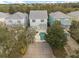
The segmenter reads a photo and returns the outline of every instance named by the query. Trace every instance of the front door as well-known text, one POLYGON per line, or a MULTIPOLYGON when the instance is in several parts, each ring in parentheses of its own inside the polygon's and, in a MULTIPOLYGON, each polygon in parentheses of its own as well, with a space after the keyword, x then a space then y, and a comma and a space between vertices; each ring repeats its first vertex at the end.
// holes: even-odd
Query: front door
POLYGON ((38 35, 40 35, 40 38, 41 40, 45 40, 45 32, 42 32, 38 35))

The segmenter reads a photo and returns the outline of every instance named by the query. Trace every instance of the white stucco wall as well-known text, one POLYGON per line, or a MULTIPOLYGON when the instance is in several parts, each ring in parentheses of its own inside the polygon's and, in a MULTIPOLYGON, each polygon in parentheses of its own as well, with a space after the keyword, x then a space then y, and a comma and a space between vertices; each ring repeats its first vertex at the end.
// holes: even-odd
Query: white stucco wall
POLYGON ((35 28, 36 30, 37 31, 46 31, 47 29, 47 19, 30 19, 30 27, 37 27, 35 28), (44 24, 46 25, 44 29, 42 29, 44 30, 40 29, 40 27, 43 27, 43 26, 39 24, 44 24), (35 22, 32 22, 32 20, 35 20, 35 22), (41 20, 44 20, 44 22, 41 22, 41 20), (40 26, 39 28, 39 26, 40 25, 40 26))
POLYGON ((0 22, 3 22, 4 24, 5 18, 0 18, 0 22))
POLYGON ((25 20, 27 19, 9 19, 5 21, 5 22, 7 26, 12 26, 20 24, 17 22, 20 21, 21 25, 26 26, 28 24, 25 24, 25 20), (11 22, 10 23, 10 21, 11 21, 11 22))

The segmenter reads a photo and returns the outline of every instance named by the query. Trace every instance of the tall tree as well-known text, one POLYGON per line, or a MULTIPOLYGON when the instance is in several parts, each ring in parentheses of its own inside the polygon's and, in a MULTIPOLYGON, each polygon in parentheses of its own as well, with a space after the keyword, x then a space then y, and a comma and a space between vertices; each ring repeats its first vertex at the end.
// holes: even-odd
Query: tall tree
POLYGON ((55 48, 59 48, 64 47, 64 46, 66 43, 67 39, 63 29, 62 29, 61 25, 59 21, 56 21, 48 31, 48 34, 46 36, 46 41, 50 44, 52 48, 54 47, 55 48))
POLYGON ((9 13, 12 14, 15 12, 15 11, 12 5, 9 5, 9 13))

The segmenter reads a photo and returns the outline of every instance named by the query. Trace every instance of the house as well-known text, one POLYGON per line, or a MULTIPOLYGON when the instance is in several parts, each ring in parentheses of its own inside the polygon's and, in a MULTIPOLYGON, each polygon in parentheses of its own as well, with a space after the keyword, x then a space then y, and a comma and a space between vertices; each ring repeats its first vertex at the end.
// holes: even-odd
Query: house
POLYGON ((19 12, 15 12, 17 13, 11 14, 7 17, 4 19, 6 19, 5 22, 7 27, 13 27, 20 26, 24 27, 28 26, 28 14, 23 13, 19 12))
POLYGON ((63 28, 65 29, 69 29, 69 28, 71 24, 71 18, 67 15, 59 11, 55 12, 53 14, 53 12, 49 14, 49 21, 48 21, 50 26, 54 25, 53 24, 56 20, 60 21, 63 28))
POLYGON ((0 23, 1 25, 5 25, 5 18, 9 16, 9 13, 0 12, 0 23))
POLYGON ((47 30, 47 18, 48 20, 47 10, 31 10, 29 15, 30 27, 34 28, 36 31, 37 32, 36 37, 37 41, 44 41, 45 34, 47 30))
POLYGON ((73 19, 71 20, 79 21, 79 11, 74 11, 67 14, 68 15, 73 19))

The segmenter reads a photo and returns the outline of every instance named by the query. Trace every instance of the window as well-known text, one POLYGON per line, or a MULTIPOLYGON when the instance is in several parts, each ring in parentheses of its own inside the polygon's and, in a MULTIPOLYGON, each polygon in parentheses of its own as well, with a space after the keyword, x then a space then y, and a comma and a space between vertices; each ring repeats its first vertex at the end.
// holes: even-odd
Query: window
POLYGON ((16 22, 21 23, 19 20, 16 22))
POLYGON ((32 20, 32 22, 35 22, 35 20, 32 20))
POLYGON ((44 20, 41 20, 41 22, 44 22, 44 20))
POLYGON ((10 23, 13 23, 11 22, 13 21, 9 20, 10 23))

